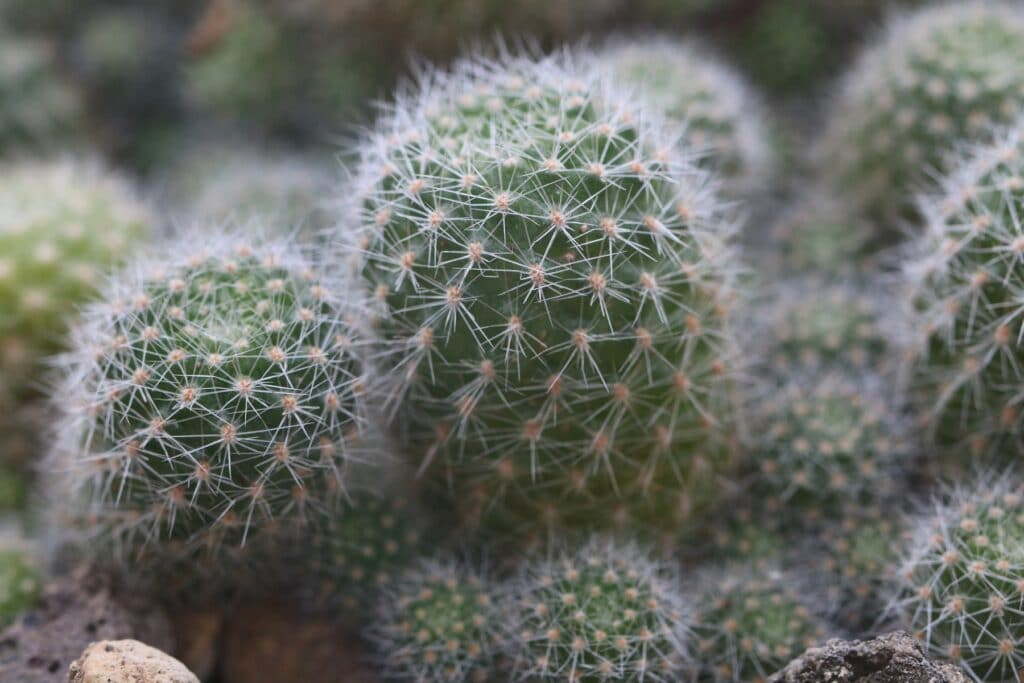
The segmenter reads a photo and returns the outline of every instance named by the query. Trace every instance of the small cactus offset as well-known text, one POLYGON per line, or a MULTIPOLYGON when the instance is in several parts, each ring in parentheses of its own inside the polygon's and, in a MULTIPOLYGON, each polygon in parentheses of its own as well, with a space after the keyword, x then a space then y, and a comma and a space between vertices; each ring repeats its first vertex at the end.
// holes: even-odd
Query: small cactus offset
POLYGON ((528 681, 577 681, 581 683, 620 681, 629 683, 675 681, 689 652, 689 613, 676 578, 667 567, 650 558, 636 546, 594 539, 578 552, 561 554, 551 561, 527 561, 515 590, 517 614, 513 618, 516 664, 519 675, 528 681))
POLYGON ((987 141, 996 125, 1013 121, 1024 104, 1024 9, 1017 2, 956 1, 894 17, 878 44, 868 49, 857 61, 843 83, 821 151, 822 164, 832 170, 838 192, 851 197, 873 214, 885 218, 913 215, 915 198, 935 169, 948 170, 949 155, 962 140, 987 141))
POLYGON ((603 74, 577 65, 572 55, 560 54, 539 61, 510 57, 497 62, 469 59, 402 100, 364 147, 360 188, 347 218, 361 222, 360 242, 352 248, 376 303, 381 333, 411 439, 425 466, 440 459, 452 470, 457 496, 468 517, 507 521, 510 527, 578 526, 604 528, 640 519, 652 530, 669 527, 714 495, 714 475, 729 457, 721 442, 732 417, 730 389, 735 370, 729 315, 736 266, 730 244, 732 229, 702 172, 677 158, 674 143, 603 74))
POLYGON ((772 153, 763 107, 737 72, 700 51, 697 46, 667 38, 645 38, 638 40, 613 44, 601 55, 611 73, 625 84, 636 88, 649 104, 664 112, 668 118, 682 126, 685 151, 699 156, 699 162, 725 176, 729 186, 739 190, 755 187, 763 188, 772 165, 772 153))
POLYGON ((942 190, 921 203, 927 229, 913 245, 904 270, 909 290, 906 325, 910 341, 910 391, 922 419, 936 444, 967 466, 972 458, 983 456, 1012 460, 1023 452, 1020 382, 1024 379, 1019 293, 1024 286, 1021 257, 1024 252, 1024 125, 1001 137, 994 145, 977 150, 943 181, 942 190))
POLYGON ((491 581, 472 570, 451 561, 421 560, 406 571, 380 598, 378 615, 370 623, 367 635, 378 646, 385 675, 389 679, 419 683, 483 683, 499 680, 507 673, 508 660, 504 658, 507 626, 500 596, 491 581))
POLYGON ((62 416, 53 467, 70 486, 65 498, 81 507, 85 538, 97 536, 99 549, 114 545, 129 561, 175 542, 190 551, 201 541, 213 555, 221 547, 238 547, 265 528, 315 517, 346 491, 351 475, 372 458, 363 440, 365 409, 358 332, 346 320, 344 288, 331 289, 304 256, 284 243, 256 244, 245 237, 214 230, 187 235, 162 246, 162 257, 137 259, 104 288, 102 301, 87 309, 63 363, 63 384, 54 397, 62 416))
POLYGON ((310 606, 316 609, 342 609, 345 615, 358 620, 367 617, 378 600, 380 591, 394 590, 397 578, 419 554, 421 544, 420 531, 413 522, 411 509, 399 499, 386 500, 375 494, 360 492, 340 504, 337 511, 320 518, 303 538, 297 561, 304 570, 303 582, 310 606))
POLYGON ((694 680, 703 683, 764 683, 768 676, 780 669, 794 657, 823 638, 825 634, 822 623, 815 618, 796 592, 788 577, 771 570, 759 570, 755 573, 727 570, 706 578, 695 602, 696 619, 693 628, 697 644, 691 672, 694 680))
POLYGON ((52 53, 47 44, 13 35, 0 26, 0 156, 7 157, 15 153, 35 149, 53 149, 57 147, 56 141, 66 141, 75 127, 75 119, 80 107, 77 93, 57 75, 52 53))
POLYGON ((903 626, 914 632, 932 654, 958 662, 975 680, 993 683, 1017 683, 1024 668, 1024 620, 1020 617, 1024 606, 1021 589, 1024 584, 1024 558, 1020 555, 1024 542, 1024 501, 1019 486, 1003 478, 984 478, 972 485, 964 486, 917 519, 911 543, 907 546, 890 602, 903 626))
POLYGON ((60 349, 68 318, 78 306, 93 297, 105 269, 126 259, 134 243, 153 229, 155 220, 125 180, 94 163, 65 160, 10 162, 0 168, 0 401, 21 397, 30 392, 40 359, 60 349))
POLYGON ((827 515, 834 516, 841 505, 872 502, 897 487, 899 473, 906 464, 908 449, 901 427, 876 386, 869 379, 855 380, 836 374, 796 379, 770 394, 756 410, 752 432, 760 438, 749 446, 751 457, 759 471, 754 488, 758 498, 789 511, 805 522, 827 515))

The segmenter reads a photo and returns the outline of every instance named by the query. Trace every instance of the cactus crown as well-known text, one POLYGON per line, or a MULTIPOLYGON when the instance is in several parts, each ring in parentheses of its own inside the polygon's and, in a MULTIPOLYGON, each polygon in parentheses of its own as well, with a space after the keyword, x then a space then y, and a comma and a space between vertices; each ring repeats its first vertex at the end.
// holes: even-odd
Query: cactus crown
POLYGON ((973 0, 944 3, 894 18, 879 43, 862 55, 843 85, 823 148, 844 194, 856 196, 866 207, 887 218, 913 210, 916 193, 932 169, 947 169, 947 155, 959 140, 987 140, 996 124, 1011 122, 1024 103, 1024 11, 1015 3, 973 0))
POLYGON ((467 60, 401 101, 365 147, 357 206, 348 213, 364 225, 356 249, 363 277, 375 295, 381 325, 406 404, 411 436, 429 459, 439 453, 480 496, 464 496, 471 506, 484 501, 483 515, 496 511, 536 522, 564 496, 587 508, 582 523, 608 526, 601 512, 645 488, 644 502, 674 520, 680 491, 697 470, 693 462, 709 462, 719 453, 707 444, 730 417, 727 391, 734 366, 727 317, 733 289, 730 224, 724 221, 704 174, 676 158, 674 140, 661 133, 604 75, 575 65, 568 55, 536 61, 509 57, 500 62, 467 60))
POLYGON ((122 540, 128 550, 159 540, 243 544, 249 532, 277 520, 295 520, 324 509, 346 486, 348 471, 364 459, 360 441, 364 407, 361 394, 363 368, 357 357, 358 338, 341 313, 339 291, 328 288, 302 255, 281 242, 252 246, 247 238, 217 232, 186 236, 164 248, 164 258, 140 261, 111 281, 101 302, 88 309, 64 363, 65 384, 54 396, 63 414, 55 466, 69 474, 72 499, 84 499, 82 515, 93 528, 122 540))
POLYGON ((901 569, 891 604, 906 626, 920 638, 931 653, 955 660, 978 681, 1019 681, 1019 673, 1024 667, 1024 653, 1021 649, 1024 628, 1019 617, 1021 606, 1021 589, 1024 584, 1024 559, 1020 553, 1024 543, 1024 499, 1019 489, 1004 478, 983 477, 976 485, 956 490, 947 501, 937 503, 933 511, 919 517, 901 569))
POLYGON ((671 574, 635 546, 617 546, 609 542, 593 541, 575 555, 564 554, 553 561, 528 563, 516 593, 519 604, 515 620, 519 672, 530 680, 551 681, 571 680, 586 683, 601 681, 674 681, 687 654, 688 614, 671 574))
POLYGON ((912 393, 938 444, 953 444, 962 453, 968 444, 975 456, 987 452, 1010 458, 1021 452, 1021 396, 1016 388, 1022 380, 1020 337, 1021 331, 1019 293, 1024 287, 1021 265, 1024 242, 1024 122, 991 146, 978 149, 944 181, 941 191, 921 203, 927 228, 914 245, 904 273, 909 284, 908 325, 914 343, 911 358, 912 393))
POLYGON ((382 652, 385 674, 395 679, 413 681, 449 681, 453 683, 483 683, 497 678, 505 628, 501 611, 501 600, 487 580, 474 572, 451 562, 422 560, 406 571, 381 597, 378 619, 369 628, 369 637, 377 642, 382 652))

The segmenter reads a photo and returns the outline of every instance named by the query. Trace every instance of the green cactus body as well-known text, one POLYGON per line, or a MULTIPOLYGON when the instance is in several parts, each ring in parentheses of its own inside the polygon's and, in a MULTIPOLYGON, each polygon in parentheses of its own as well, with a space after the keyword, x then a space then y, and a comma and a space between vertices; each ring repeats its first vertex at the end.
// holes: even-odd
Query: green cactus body
POLYGON ((561 55, 542 61, 464 62, 403 103, 364 147, 360 188, 349 214, 365 226, 352 250, 377 304, 381 329, 412 442, 426 468, 436 459, 450 467, 459 503, 468 518, 519 530, 560 526, 609 527, 634 519, 651 531, 672 525, 714 496, 714 475, 725 467, 729 454, 721 438, 731 418, 732 338, 728 322, 734 263, 728 243, 731 231, 699 170, 675 162, 670 139, 659 135, 603 75, 571 65, 570 56, 561 55))
POLYGON ((818 190, 812 190, 809 199, 800 203, 795 209, 783 215, 776 225, 775 240, 779 248, 781 260, 779 270, 784 273, 826 272, 831 274, 838 273, 848 276, 858 275, 872 268, 878 240, 877 230, 870 224, 841 202, 818 190))
POLYGON ((800 599, 785 577, 775 572, 760 571, 755 575, 731 570, 709 578, 708 583, 701 591, 696 608, 696 621, 693 628, 697 641, 696 653, 692 663, 694 679, 703 683, 764 683, 769 675, 782 668, 793 658, 823 638, 824 630, 800 599))
POLYGON ((74 128, 79 106, 77 95, 56 73, 52 56, 46 44, 22 38, 0 31, 0 156, 8 156, 12 153, 37 148, 54 149, 57 141, 66 141, 74 128))
POLYGON ((839 375, 829 375, 806 380, 796 380, 771 396, 760 406, 753 432, 762 438, 750 447, 761 473, 753 487, 766 499, 799 515, 802 519, 815 518, 851 501, 868 502, 895 488, 897 473, 908 451, 897 422, 876 388, 869 383, 851 380, 839 375))
POLYGON ((302 580, 312 585, 308 595, 310 605, 318 609, 343 609, 345 615, 355 620, 365 619, 378 600, 381 591, 394 589, 397 578, 419 554, 421 543, 420 534, 407 507, 399 499, 386 501, 375 495, 360 492, 341 505, 336 513, 324 517, 304 539, 298 558, 308 575, 302 580))
POLYGON ((730 561, 739 561, 752 563, 757 566, 775 565, 786 551, 787 543, 778 520, 778 516, 766 511, 756 514, 742 507, 736 512, 734 507, 730 519, 718 528, 712 530, 712 542, 717 555, 730 561))
POLYGON ((862 55, 844 83, 821 152, 821 163, 834 171, 836 188, 878 216, 889 219, 913 214, 915 198, 934 170, 948 170, 949 154, 964 142, 984 142, 991 137, 994 125, 1012 122, 1024 104, 1024 11, 1015 3, 971 1, 945 3, 895 18, 880 42, 862 55))
POLYGON ((959 490, 949 502, 938 504, 935 510, 919 519, 899 573, 896 593, 890 597, 905 627, 912 631, 933 655, 954 660, 976 680, 988 683, 1016 683, 1024 664, 1024 652, 1021 647, 1024 631, 1022 587, 1024 580, 1024 501, 1018 488, 1004 480, 980 481, 974 490, 959 490))
POLYGON ((531 681, 577 681, 581 683, 607 682, 676 681, 688 650, 688 617, 684 603, 669 572, 635 547, 592 542, 580 552, 543 563, 528 563, 516 591, 519 613, 512 623, 516 626, 515 649, 520 675, 531 681))
POLYGON ((364 408, 358 333, 344 318, 344 292, 328 288, 306 258, 283 243, 252 244, 248 238, 214 231, 185 235, 163 246, 163 256, 138 262, 113 280, 100 302, 86 311, 64 363, 65 385, 53 398, 63 414, 54 468, 67 473, 68 501, 82 506, 87 538, 99 537, 98 547, 120 546, 129 560, 177 542, 190 552, 200 541, 214 551, 241 545, 265 528, 315 517, 343 492, 358 464, 374 464, 363 437, 364 408))
POLYGON ((420 682, 483 683, 496 680, 507 664, 501 661, 505 629, 500 598, 487 579, 472 571, 449 562, 422 560, 407 570, 395 584, 389 587, 381 598, 378 616, 370 622, 368 637, 378 645, 385 673, 390 679, 420 682))
POLYGON ((0 278, 0 400, 20 398, 28 392, 39 359, 60 350, 67 320, 77 306, 92 298, 106 268, 124 259, 133 243, 152 229, 154 220, 126 183, 91 163, 58 161, 12 163, 0 168, 0 278))
POLYGON ((927 229, 913 246, 916 256, 909 258, 905 270, 909 293, 906 325, 910 334, 910 362, 911 394, 926 429, 940 449, 967 467, 979 456, 1013 461, 1024 449, 1021 437, 1022 419, 1020 385, 1023 376, 1019 293, 1024 286, 1021 256, 1024 251, 1024 227, 1019 219, 1024 206, 1024 127, 1004 135, 995 145, 978 150, 944 181, 943 189, 922 204, 927 229))
POLYGON ((771 151, 764 110, 737 73, 700 52, 695 46, 666 39, 644 39, 610 47, 603 56, 607 67, 626 84, 635 85, 647 101, 683 127, 685 148, 690 153, 704 154, 701 163, 722 174, 739 189, 765 186, 771 165, 771 151))
POLYGON ((42 585, 40 577, 24 551, 12 545, 0 548, 0 628, 5 627, 14 621, 20 613, 33 607, 40 596, 42 585))

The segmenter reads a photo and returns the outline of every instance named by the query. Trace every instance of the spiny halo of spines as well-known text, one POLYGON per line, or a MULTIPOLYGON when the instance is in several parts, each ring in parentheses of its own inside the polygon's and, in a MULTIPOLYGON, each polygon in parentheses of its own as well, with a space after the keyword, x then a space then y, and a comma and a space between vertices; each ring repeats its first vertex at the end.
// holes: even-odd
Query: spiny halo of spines
POLYGON ((837 189, 880 217, 893 218, 914 211, 914 198, 936 169, 947 170, 949 155, 960 141, 987 141, 996 125, 1012 122, 1024 104, 1024 10, 1016 3, 979 0, 958 1, 939 4, 893 18, 878 43, 863 53, 844 81, 819 154, 832 171, 837 189))
POLYGON ((668 119, 684 127, 683 142, 689 152, 701 155, 700 163, 724 175, 741 190, 763 185, 772 165, 772 153, 764 108, 738 73, 701 50, 698 45, 657 36, 645 36, 626 41, 615 41, 603 50, 601 56, 607 68, 625 84, 635 86, 646 101, 662 110, 668 119))
POLYGON ((912 540, 907 547, 890 604, 906 626, 933 655, 954 660, 978 681, 1017 682, 1024 667, 1024 624, 1019 616, 1024 605, 1024 558, 1020 555, 1024 542, 1024 499, 1019 483, 1009 477, 988 475, 960 488, 916 519, 912 540))
POLYGON ((752 432, 761 438, 749 446, 760 471, 754 487, 761 496, 778 506, 816 515, 852 501, 867 503, 896 488, 898 475, 909 453, 903 427, 882 395, 881 388, 868 378, 854 379, 838 373, 805 377, 796 376, 788 383, 770 394, 754 412, 752 432))
POLYGON ((518 675, 524 680, 593 683, 600 681, 675 681, 689 652, 689 613, 672 572, 637 547, 594 538, 580 551, 560 555, 551 560, 526 562, 516 588, 517 614, 512 619, 518 675))
POLYGON ((825 635, 823 626, 797 594, 789 577, 776 571, 759 569, 754 572, 732 567, 708 573, 699 583, 694 630, 697 643, 693 666, 696 680, 720 683, 761 683, 808 647, 812 646, 825 635))
POLYGON ((363 440, 366 409, 359 331, 347 319, 344 287, 329 287, 303 254, 284 242, 265 242, 209 228, 189 233, 161 246, 161 254, 140 258, 110 280, 100 301, 86 310, 62 365, 63 382, 54 393, 55 407, 62 413, 52 467, 70 488, 66 496, 86 523, 86 536, 116 543, 130 558, 172 541, 185 545, 219 539, 214 545, 243 546, 248 536, 278 522, 293 522, 321 512, 345 491, 349 474, 376 459, 363 440))
POLYGON ((394 680, 421 682, 480 683, 497 679, 508 661, 502 659, 506 635, 502 597, 489 579, 472 569, 450 560, 422 559, 401 575, 380 597, 378 614, 370 623, 367 635, 379 648, 385 676, 394 680))
POLYGON ((76 307, 93 296, 106 268, 125 260, 133 243, 150 231, 155 222, 149 211, 125 181, 94 162, 65 159, 54 161, 9 162, 0 169, 0 377, 0 401, 24 394, 41 357, 59 351, 67 319, 76 307))
POLYGON ((1024 291, 1024 120, 995 143, 975 150, 943 181, 941 190, 921 203, 926 230, 911 246, 904 270, 907 287, 906 325, 911 342, 909 357, 910 395, 930 436, 946 450, 957 450, 963 458, 985 456, 1010 459, 1021 453, 1022 400, 1019 387, 1023 378, 1019 292, 1024 291))
POLYGON ((613 522, 601 514, 653 481, 646 501, 664 512, 687 489, 697 497, 710 490, 705 471, 692 467, 687 453, 702 453, 713 473, 723 456, 716 439, 732 416, 729 390, 735 368, 728 310, 734 296, 733 229, 703 172, 677 158, 674 140, 646 118, 606 75, 577 65, 570 54, 541 59, 467 60, 448 73, 432 73, 418 91, 401 99, 363 147, 359 189, 346 213, 363 226, 352 249, 378 308, 379 323, 409 428, 426 465, 439 456, 463 482, 487 491, 485 515, 494 511, 532 518, 565 492, 578 490, 589 511, 586 523, 605 528, 613 522), (507 505, 512 489, 524 499, 507 505))

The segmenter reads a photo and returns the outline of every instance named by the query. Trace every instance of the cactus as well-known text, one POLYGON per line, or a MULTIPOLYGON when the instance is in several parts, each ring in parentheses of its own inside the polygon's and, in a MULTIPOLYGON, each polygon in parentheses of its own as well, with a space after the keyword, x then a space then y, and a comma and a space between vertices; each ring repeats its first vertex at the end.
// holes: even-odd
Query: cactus
POLYGON ((916 634, 930 653, 955 661, 977 681, 1000 683, 1017 682, 1024 665, 1024 655, 1020 644, 1024 635, 1021 588, 1024 577, 1024 562, 1020 551, 1024 544, 1024 498, 1017 483, 1004 477, 982 477, 980 481, 960 488, 916 520, 912 540, 906 551, 890 600, 904 626, 916 634))
POLYGON ((315 609, 340 609, 347 617, 357 621, 368 617, 383 590, 395 590, 397 578, 417 556, 421 544, 420 533, 407 506, 400 499, 384 500, 375 494, 361 492, 341 505, 335 514, 324 516, 316 526, 302 538, 303 548, 299 549, 298 560, 304 574, 302 578, 308 604, 315 609))
MULTIPOLYGON (((723 516, 727 520, 711 530, 714 554, 729 561, 740 561, 760 567, 773 566, 779 562, 787 548, 787 541, 778 516, 766 510, 753 511, 734 500, 728 500, 724 506, 723 516)), ((699 549, 699 557, 705 557, 703 549, 699 549)))
POLYGON ((861 55, 842 85, 820 153, 823 166, 830 168, 838 190, 875 215, 887 219, 914 215, 914 199, 934 170, 948 170, 950 152, 966 141, 987 141, 995 124, 1012 122, 1024 103, 1024 11, 1017 3, 970 0, 944 3, 894 18, 878 43, 861 55))
POLYGON ((859 276, 871 272, 877 261, 876 248, 880 240, 877 228, 838 199, 819 189, 813 189, 791 210, 784 213, 775 224, 774 241, 780 250, 780 263, 777 270, 783 273, 801 272, 806 273, 815 271, 841 274, 845 277, 859 276))
POLYGON ((79 106, 77 94, 55 71, 53 56, 47 44, 35 40, 23 39, 0 29, 0 156, 10 156, 12 152, 31 150, 35 148, 50 149, 57 147, 57 141, 66 142, 74 128, 79 106))
POLYGON ((614 44, 602 54, 605 67, 626 84, 635 86, 651 106, 657 107, 684 129, 685 150, 705 155, 700 161, 725 176, 729 186, 739 190, 764 189, 771 166, 772 156, 764 110, 740 76, 727 66, 703 54, 693 45, 668 39, 647 38, 643 40, 614 44))
POLYGON ((797 595, 790 577, 771 570, 759 570, 755 573, 728 568, 711 572, 702 580, 696 601, 696 616, 693 628, 697 643, 696 652, 690 667, 693 681, 720 683, 764 683, 767 677, 824 636, 824 627, 797 595))
POLYGON ((1019 260, 1024 249, 1024 228, 1019 217, 1024 207, 1024 126, 1002 135, 994 145, 978 149, 943 181, 941 190, 921 204, 927 228, 914 244, 905 268, 908 291, 906 327, 910 336, 910 394, 934 443, 961 462, 987 455, 1011 460, 1024 451, 1021 435, 1021 395, 1018 388, 1022 379, 1018 291, 1024 286, 1019 260))
POLYGON ((458 501, 468 518, 516 529, 573 526, 605 528, 636 520, 649 531, 675 528, 680 519, 715 495, 715 475, 728 463, 722 435, 732 417, 733 337, 728 323, 735 263, 729 243, 732 231, 702 172, 676 159, 672 142, 602 74, 575 65, 572 55, 561 54, 539 61, 508 57, 499 62, 468 60, 404 98, 363 146, 359 187, 344 214, 362 227, 351 251, 375 300, 388 364, 392 367, 410 442, 424 468, 439 460, 451 470, 458 501))
POLYGON ((753 485, 758 498, 787 509, 805 522, 827 513, 834 513, 840 504, 869 503, 896 486, 900 469, 906 465, 908 449, 900 423, 871 379, 854 380, 838 374, 795 379, 780 389, 773 389, 755 410, 751 432, 759 438, 748 446, 759 473, 753 485))
POLYGON ((511 618, 515 633, 513 649, 519 674, 530 681, 577 681, 581 683, 608 682, 675 681, 688 652, 688 612, 672 573, 635 546, 594 540, 577 553, 563 553, 554 560, 526 562, 515 591, 519 613, 511 618))
POLYGON ((4 540, 0 552, 0 628, 5 627, 14 621, 21 612, 34 606, 40 596, 42 584, 37 570, 31 561, 26 550, 19 543, 4 540))
POLYGON ((20 400, 30 393, 40 358, 59 350, 67 319, 77 306, 92 297, 105 268, 124 259, 132 243, 151 230, 155 221, 125 181, 94 163, 64 160, 50 162, 11 162, 0 169, 0 348, 0 398, 10 410, 10 400, 20 400))
POLYGON ((54 469, 67 480, 66 499, 80 506, 87 539, 129 561, 155 555, 162 548, 178 545, 192 553, 200 543, 214 557, 220 549, 241 546, 263 529, 316 518, 346 491, 350 479, 379 456, 364 440, 365 403, 359 333, 348 321, 343 285, 330 289, 303 254, 283 243, 255 244, 250 238, 208 229, 163 245, 159 256, 137 259, 105 288, 101 301, 86 310, 62 365, 63 382, 54 395, 54 406, 61 411, 54 469))
POLYGON ((381 596, 378 617, 370 621, 367 635, 377 646, 385 675, 390 679, 417 682, 481 683, 497 680, 507 662, 502 661, 505 637, 501 599, 488 579, 474 571, 450 561, 423 559, 409 569, 381 596))

